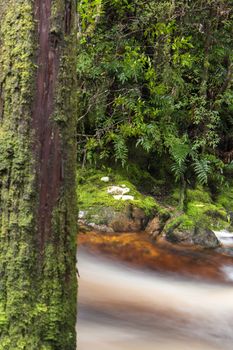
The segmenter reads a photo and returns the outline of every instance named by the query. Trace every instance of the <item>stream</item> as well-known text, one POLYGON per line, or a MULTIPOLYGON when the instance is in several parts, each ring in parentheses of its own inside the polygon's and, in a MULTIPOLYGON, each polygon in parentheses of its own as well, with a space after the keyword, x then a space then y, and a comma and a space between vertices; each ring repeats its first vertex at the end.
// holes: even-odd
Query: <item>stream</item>
MULTIPOLYGON (((121 235, 114 237, 93 234, 80 236, 78 253, 79 285, 79 308, 77 325, 78 329, 78 350, 186 350, 233 350, 233 258, 228 256, 224 251, 222 253, 175 248, 168 246, 156 247, 143 236, 121 235), (141 250, 146 248, 148 252, 138 264, 138 259, 143 255, 141 250), (137 256, 137 239, 140 244, 137 256), (132 244, 134 244, 134 254, 132 257, 132 244), (162 255, 166 261, 166 265, 161 259, 162 255), (180 268, 185 261, 185 269, 180 268), (129 253, 121 255, 124 251, 129 253), (154 259, 152 265, 151 255, 154 259)), ((228 240, 232 238, 224 232, 223 236, 228 240)))

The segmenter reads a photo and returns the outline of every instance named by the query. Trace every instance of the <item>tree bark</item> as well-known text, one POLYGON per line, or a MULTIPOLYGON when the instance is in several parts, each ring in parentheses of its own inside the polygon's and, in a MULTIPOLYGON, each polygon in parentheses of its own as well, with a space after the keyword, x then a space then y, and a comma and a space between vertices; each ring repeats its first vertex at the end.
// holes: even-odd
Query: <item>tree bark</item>
POLYGON ((75 267, 76 245, 76 198, 75 179, 76 157, 76 83, 75 79, 76 41, 77 36, 75 25, 76 0, 0 0, 0 350, 74 350, 76 346, 75 324, 76 320, 76 278, 75 267))

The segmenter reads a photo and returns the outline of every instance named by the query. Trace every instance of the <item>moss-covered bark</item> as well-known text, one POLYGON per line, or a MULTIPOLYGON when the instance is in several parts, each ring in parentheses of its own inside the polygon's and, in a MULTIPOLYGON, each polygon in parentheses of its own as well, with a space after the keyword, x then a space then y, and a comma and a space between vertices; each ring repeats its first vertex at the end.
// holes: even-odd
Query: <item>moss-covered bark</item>
POLYGON ((75 1, 47 0, 38 1, 24 0, 0 0, 0 350, 71 350, 76 348, 75 326, 76 312, 75 237, 76 233, 75 172, 75 129, 76 125, 75 86, 75 1))

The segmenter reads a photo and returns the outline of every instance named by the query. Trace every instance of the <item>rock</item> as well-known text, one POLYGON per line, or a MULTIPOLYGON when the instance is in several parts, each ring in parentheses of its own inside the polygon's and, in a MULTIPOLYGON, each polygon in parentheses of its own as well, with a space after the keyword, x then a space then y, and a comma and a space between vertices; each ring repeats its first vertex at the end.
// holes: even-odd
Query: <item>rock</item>
POLYGON ((91 208, 90 208, 89 212, 86 212, 84 217, 79 219, 79 225, 90 227, 96 231, 109 232, 109 233, 116 232, 138 232, 144 230, 145 227, 148 221, 148 218, 143 210, 139 208, 135 207, 131 205, 127 205, 122 211, 118 211, 112 207, 103 207, 99 208, 97 212, 91 208))
POLYGON ((130 189, 126 187, 116 186, 112 186, 107 189, 107 193, 113 195, 124 195, 130 192, 130 189))
POLYGON ((172 243, 181 243, 192 244, 192 238, 194 234, 194 229, 181 229, 178 227, 172 230, 168 230, 170 231, 166 234, 166 239, 172 243))
POLYGON ((128 206, 127 210, 125 210, 122 214, 118 216, 111 222, 110 223, 110 227, 112 227, 115 232, 138 232, 143 231, 148 221, 148 219, 144 211, 140 208, 135 207, 131 206, 128 206))
POLYGON ((113 195, 114 199, 119 200, 134 200, 134 196, 130 195, 114 195, 114 197, 113 195))
POLYGON ((190 226, 189 228, 182 226, 182 220, 177 220, 173 223, 171 222, 167 229, 165 226, 165 230, 163 234, 167 240, 172 243, 181 243, 190 245, 194 245, 200 246, 206 248, 215 248, 221 245, 218 239, 213 231, 207 228, 194 226, 190 226))
POLYGON ((213 231, 209 229, 203 228, 197 228, 196 226, 195 231, 193 237, 193 243, 197 245, 199 245, 206 248, 216 248, 220 246, 221 246, 220 242, 213 231))
POLYGON ((131 215, 133 219, 138 219, 145 220, 146 218, 146 216, 144 210, 143 210, 140 208, 136 207, 132 207, 131 215))
POLYGON ((81 219, 85 218, 86 213, 84 212, 86 211, 81 211, 81 209, 78 213, 78 218, 81 219))
POLYGON ((106 183, 110 181, 110 178, 106 176, 107 177, 103 177, 102 176, 101 181, 106 182, 106 183))
POLYGON ((139 220, 134 220, 129 218, 125 216, 120 216, 114 220, 110 223, 110 227, 112 228, 114 232, 139 232, 142 230, 141 221, 139 220))
POLYGON ((156 237, 160 234, 161 230, 161 227, 160 218, 157 216, 155 217, 151 220, 149 221, 148 225, 147 225, 145 230, 147 233, 155 238, 156 237))
POLYGON ((145 213, 145 211, 140 208, 133 206, 132 209, 131 215, 132 219, 140 223, 141 230, 145 230, 146 227, 148 223, 149 219, 149 218, 145 213))
POLYGON ((93 223, 88 223, 88 227, 90 227, 96 231, 110 233, 114 233, 114 230, 110 227, 106 225, 100 225, 93 223))

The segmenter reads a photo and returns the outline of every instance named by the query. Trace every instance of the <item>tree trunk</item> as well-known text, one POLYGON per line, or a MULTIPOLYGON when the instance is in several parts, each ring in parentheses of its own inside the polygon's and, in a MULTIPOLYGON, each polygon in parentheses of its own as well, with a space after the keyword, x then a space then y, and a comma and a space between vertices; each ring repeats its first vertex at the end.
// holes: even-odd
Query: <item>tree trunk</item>
POLYGON ((76 283, 75 264, 76 246, 75 242, 76 228, 76 197, 75 193, 76 141, 76 96, 75 77, 76 37, 75 22, 76 0, 0 0, 0 350, 74 350, 76 346, 75 326, 76 316, 76 283))

